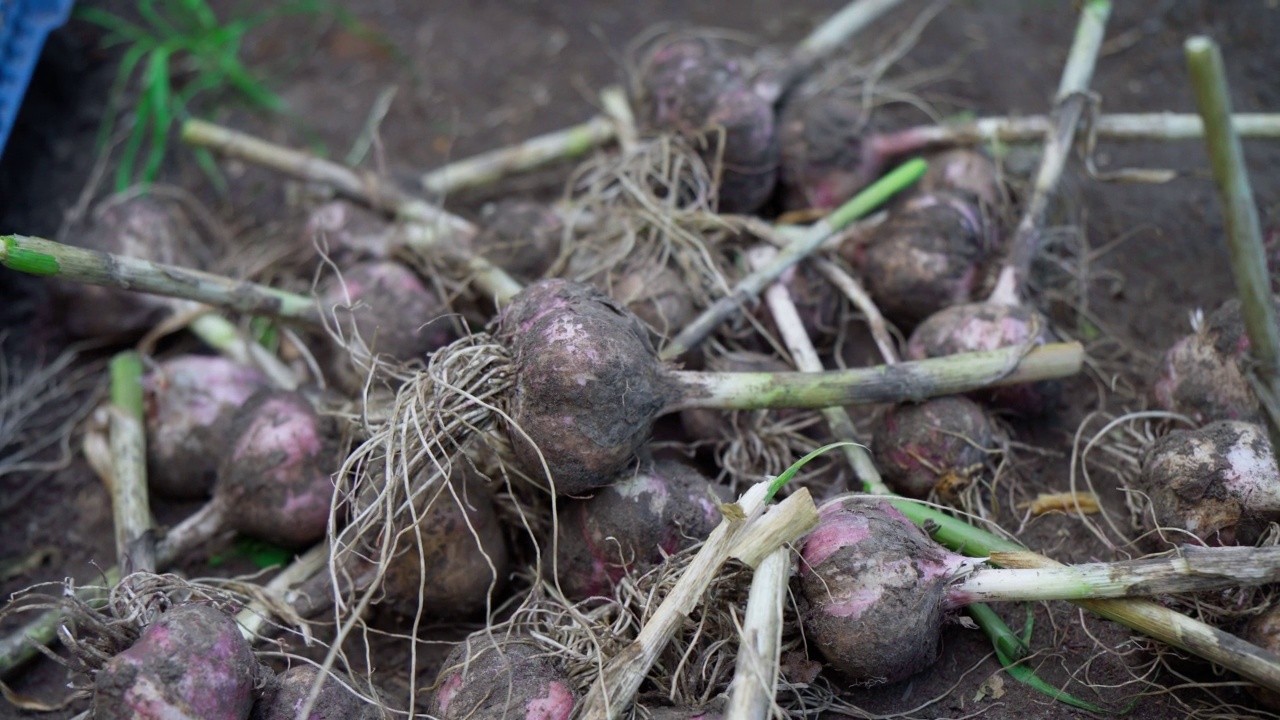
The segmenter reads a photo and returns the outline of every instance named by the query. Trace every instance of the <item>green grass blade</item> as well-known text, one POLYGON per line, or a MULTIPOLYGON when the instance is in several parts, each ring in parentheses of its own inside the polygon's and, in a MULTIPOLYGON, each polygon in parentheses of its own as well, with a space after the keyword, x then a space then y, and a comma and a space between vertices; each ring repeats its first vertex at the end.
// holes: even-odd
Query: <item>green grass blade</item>
POLYGON ((229 193, 229 187, 225 177, 221 172, 213 155, 207 148, 195 148, 194 153, 197 164, 208 178, 220 196, 226 197, 229 193))
POLYGON ((829 214, 824 220, 832 230, 842 229, 854 221, 863 217, 921 178, 928 169, 928 162, 921 158, 913 158, 896 167, 829 214))
POLYGON ((151 36, 145 28, 130 22, 116 15, 97 8, 77 7, 73 14, 75 18, 97 25, 118 36, 132 42, 138 42, 152 40, 151 36))
POLYGON ((218 65, 217 59, 229 51, 233 57, 238 54, 241 42, 246 32, 245 22, 231 22, 208 30, 195 38, 192 45, 193 49, 199 47, 202 55, 206 56, 213 65, 218 65))
POLYGON ((770 483, 764 502, 769 503, 776 493, 780 489, 796 475, 800 468, 813 459, 833 449, 857 444, 846 440, 828 444, 812 451, 793 463, 770 483))
POLYGON ((1102 714, 1107 714, 1111 712, 1090 702, 1077 698, 1063 689, 1058 688, 1041 678, 1030 668, 1003 654, 997 648, 997 655, 1006 672, 1014 679, 1040 692, 1051 699, 1081 709, 1102 714))
MULTIPOLYGON (((209 180, 218 194, 224 197, 229 194, 229 187, 224 176, 219 167, 213 154, 206 148, 193 148, 193 153, 198 166, 209 180)), ((175 105, 176 115, 183 118, 191 117, 187 106, 190 99, 208 89, 217 78, 210 76, 200 76, 191 84, 172 96, 175 105)))
POLYGON ((152 34, 167 39, 165 40, 181 37, 187 34, 181 30, 167 19, 156 9, 154 0, 139 0, 137 7, 144 20, 152 26, 153 30, 152 34))
POLYGON ((150 108, 152 116, 150 149, 142 173, 143 181, 149 183, 155 180, 166 153, 168 136, 174 119, 171 103, 171 93, 169 67, 169 51, 159 50, 150 55, 147 72, 147 92, 150 96, 150 108))
POLYGON ((249 101, 261 108, 275 112, 285 110, 285 104, 283 98, 267 88, 250 75, 238 59, 234 60, 223 65, 222 69, 231 85, 241 92, 249 101))
POLYGON ((1021 638, 1024 644, 1029 644, 1033 633, 1034 621, 1034 608, 1032 603, 1026 603, 1027 614, 1026 621, 1024 625, 1024 629, 1021 638))
POLYGON ((273 354, 278 352, 280 344, 280 330, 278 324, 268 317, 256 316, 250 319, 249 328, 250 334, 253 339, 273 354))
POLYGON ((99 126, 97 137, 95 141, 95 152, 102 152, 106 147, 115 129, 115 117, 117 110, 115 103, 124 91, 138 64, 147 53, 149 49, 143 44, 137 44, 125 52, 109 93, 110 105, 104 114, 99 126))
POLYGON ((965 611, 975 622, 991 641, 994 649, 999 653, 1016 661, 1020 661, 1032 653, 1029 644, 1030 638, 1029 634, 1020 638, 987 604, 977 603, 966 607, 965 611))
MULTIPOLYGON (((1059 689, 1038 676, 1034 670, 1022 663, 1030 655, 1028 646, 1033 620, 1032 610, 1028 606, 1028 620, 1024 629, 1024 636, 1019 638, 990 607, 984 604, 975 604, 967 607, 966 611, 993 640, 993 647, 1003 668, 1013 679, 1034 689, 1056 701, 1084 710, 1104 714, 1111 712, 1092 703, 1075 697, 1063 689, 1059 689), (1008 637, 1012 637, 1015 647, 1027 648, 1025 652, 1011 652, 1008 637), (992 633, 1002 636, 999 642, 992 633)), ((1121 713, 1128 712, 1132 706, 1121 713)))
MULTIPOLYGON (((117 189, 125 189, 139 177, 148 182, 154 180, 162 167, 173 122, 187 115, 187 106, 201 93, 228 88, 255 107, 274 112, 288 111, 283 97, 270 88, 240 60, 240 52, 245 34, 252 28, 274 18, 290 15, 327 15, 364 28, 353 16, 327 0, 293 0, 221 23, 208 0, 139 0, 135 8, 142 21, 133 21, 97 8, 77 8, 76 17, 104 28, 111 42, 128 43, 110 93, 114 99, 123 96, 144 61, 140 92, 133 113, 134 123, 123 145, 114 175, 117 189), (171 72, 178 61, 195 67, 194 76, 177 88, 171 72)), ((226 183, 210 153, 196 152, 197 162, 221 193, 226 193, 226 183)), ((99 153, 106 149, 117 129, 118 113, 105 113, 98 130, 97 145, 99 153)))
POLYGON ((184 9, 190 16, 194 18, 201 29, 207 30, 215 28, 218 24, 216 15, 208 4, 202 0, 179 0, 184 9))
POLYGON ((115 174, 115 188, 117 192, 124 191, 133 184, 134 168, 143 143, 146 137, 151 117, 151 94, 144 92, 140 99, 135 116, 135 124, 124 147, 121 158, 115 174))
POLYGON ((213 73, 200 73, 183 88, 172 95, 173 112, 175 116, 184 119, 191 117, 188 107, 191 101, 202 93, 216 88, 222 84, 221 77, 213 73))
POLYGON ((239 58, 240 47, 243 37, 243 31, 233 31, 227 27, 223 27, 207 36, 199 49, 198 60, 206 72, 217 73, 230 85, 242 94, 252 104, 263 109, 276 112, 282 111, 285 106, 283 99, 260 82, 247 70, 239 58))

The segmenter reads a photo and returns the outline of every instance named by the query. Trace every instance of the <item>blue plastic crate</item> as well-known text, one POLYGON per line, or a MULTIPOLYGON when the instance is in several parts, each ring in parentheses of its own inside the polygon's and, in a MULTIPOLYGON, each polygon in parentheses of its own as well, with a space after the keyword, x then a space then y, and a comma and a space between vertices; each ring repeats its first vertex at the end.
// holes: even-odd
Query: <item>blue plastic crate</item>
POLYGON ((41 51, 49 33, 67 21, 74 0, 0 0, 0 156, 2 154, 41 51))

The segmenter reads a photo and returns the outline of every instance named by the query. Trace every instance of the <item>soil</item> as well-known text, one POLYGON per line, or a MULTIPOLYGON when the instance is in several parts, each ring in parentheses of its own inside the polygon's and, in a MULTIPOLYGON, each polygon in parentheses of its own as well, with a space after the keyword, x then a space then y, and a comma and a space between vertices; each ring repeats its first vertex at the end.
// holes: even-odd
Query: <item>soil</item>
MULTIPOLYGON (((628 43, 643 29, 658 24, 724 26, 766 43, 790 44, 844 3, 835 0, 793 4, 762 0, 626 3, 444 0, 428 3, 371 0, 346 5, 384 41, 308 16, 272 22, 250 36, 243 56, 283 94, 291 113, 284 118, 260 116, 232 103, 197 108, 206 117, 285 143, 321 148, 341 159, 362 131, 380 93, 396 90, 364 165, 415 187, 417 175, 444 162, 578 122, 595 113, 595 92, 618 79, 628 43)), ((1189 331, 1188 312, 1216 307, 1233 294, 1217 199, 1200 143, 1102 143, 1093 158, 1099 173, 1134 167, 1173 169, 1178 177, 1167 184, 1116 184, 1089 177, 1076 162, 1064 182, 1055 220, 1079 230, 1051 237, 1049 255, 1089 264, 1084 283, 1040 266, 1037 300, 1066 331, 1090 340, 1091 375, 1068 386, 1063 403, 1047 416, 1016 427, 1020 450, 1018 499, 1068 489, 1075 481, 1068 458, 1075 430, 1090 411, 1118 412, 1140 406, 1163 350, 1189 331)), ((1162 0, 1150 3, 1117 2, 1093 85, 1106 111, 1194 111, 1181 45, 1188 35, 1206 33, 1221 41, 1237 112, 1279 110, 1280 9, 1275 2, 1225 3, 1208 0, 1162 0)), ((1029 114, 1048 108, 1069 43, 1077 5, 1067 0, 1003 3, 955 0, 930 22, 895 71, 929 80, 914 90, 942 113, 1029 114)), ((99 31, 75 20, 51 39, 0 167, 0 231, 56 237, 68 211, 75 209, 95 163, 94 140, 118 57, 98 49, 99 31)), ((1133 633, 1064 604, 1037 604, 1031 665, 1046 681, 1113 710, 1144 694, 1129 715, 1143 720, 1205 714, 1248 716, 1261 712, 1245 690, 1197 663, 1160 655, 1169 668, 1151 676, 1165 687, 1192 681, 1221 683, 1210 692, 1184 687, 1168 694, 1134 677, 1158 659, 1133 633)), ((2 477, 0 536, 3 593, 70 576, 87 583, 114 560, 107 492, 78 458, 50 475, 2 477)), ((944 632, 940 660, 930 669, 899 683, 852 691, 848 699, 869 714, 921 717, 1055 718, 1088 715, 1017 683, 1002 671, 981 634, 956 622, 944 632)), ((163 179, 199 194, 236 233, 298 246, 296 185, 238 163, 224 163, 231 194, 220 198, 188 154, 173 153, 163 179)), ((40 280, 0 271, 0 328, 10 331, 6 352, 27 363, 52 357, 66 343, 40 280)), ((1080 518, 1061 512, 1032 517, 1007 506, 998 519, 1023 542, 1065 563, 1109 559, 1117 555, 1080 518)), ((448 199, 448 207, 473 218, 486 201, 507 197, 552 198, 560 192, 569 166, 559 166, 448 199)), ((1280 143, 1248 140, 1245 150, 1265 228, 1280 223, 1280 143)), ((876 23, 855 52, 867 57, 896 38, 927 6, 914 0, 876 23)), ((9 681, 15 690, 48 700, 65 694, 65 673, 43 660, 9 681)), ((1117 477, 1098 470, 1093 479, 1107 514, 1122 526, 1129 516, 1117 477)), ((425 645, 417 659, 430 679, 447 645, 425 645)), ((171 525, 193 509, 190 504, 156 504, 158 521, 171 525)), ((929 122, 926 113, 906 104, 887 114, 897 122, 929 122)), ((1004 162, 1025 174, 1036 155, 1014 150, 1004 162)), ((374 658, 384 668, 409 660, 401 645, 374 658)), ((997 608, 1013 628, 1023 626, 1024 607, 997 608)), ((227 547, 212 545, 184 570, 207 571, 204 560, 227 547)), ((86 707, 81 702, 42 717, 68 718, 86 707)), ((243 6, 228 0, 212 3, 223 18, 243 6)), ((96 5, 128 14, 132 3, 107 1, 96 5)), ((19 710, 0 704, 0 717, 19 717, 19 710)))

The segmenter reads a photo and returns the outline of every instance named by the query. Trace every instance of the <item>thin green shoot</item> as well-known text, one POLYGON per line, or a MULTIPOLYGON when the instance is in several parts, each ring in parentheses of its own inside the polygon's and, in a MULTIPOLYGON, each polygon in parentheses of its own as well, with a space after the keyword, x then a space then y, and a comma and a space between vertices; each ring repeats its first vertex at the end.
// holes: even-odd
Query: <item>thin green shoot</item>
POLYGON ((209 558, 208 564, 213 567, 219 567, 240 560, 246 560, 259 569, 284 566, 292 559, 293 553, 286 548, 263 541, 250 538, 237 538, 231 548, 223 552, 216 553, 209 558))
POLYGON ((262 316, 255 316, 250 319, 249 325, 250 337, 273 354, 278 353, 281 340, 279 326, 270 318, 262 316))
POLYGON ((828 444, 812 451, 796 461, 771 481, 764 499, 765 504, 771 501, 776 493, 788 482, 792 479, 805 464, 819 456, 831 450, 847 446, 854 446, 858 444, 847 441, 841 441, 828 444))
MULTIPOLYGON (((989 628, 999 627, 1008 630, 1002 619, 986 604, 975 604, 966 609, 969 614, 984 630, 992 641, 998 659, 1005 671, 1014 679, 1033 688, 1052 699, 1077 708, 1101 714, 1127 714, 1137 705, 1137 698, 1118 711, 1111 711, 1072 695, 1064 689, 1057 688, 1038 676, 1033 669, 1024 664, 1027 657, 1025 653, 1019 655, 1009 652, 1010 645, 1003 636, 998 638, 989 628)), ((1034 620, 1034 615, 1029 604, 1027 618, 1022 636, 1016 639, 1020 642, 1022 647, 1027 647, 1031 637, 1034 620)))

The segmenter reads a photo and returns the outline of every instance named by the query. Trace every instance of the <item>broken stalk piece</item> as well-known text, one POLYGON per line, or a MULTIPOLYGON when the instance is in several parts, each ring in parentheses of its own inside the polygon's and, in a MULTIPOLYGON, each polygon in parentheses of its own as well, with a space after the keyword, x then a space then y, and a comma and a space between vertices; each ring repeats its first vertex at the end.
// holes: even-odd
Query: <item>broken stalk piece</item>
POLYGON ((1254 367, 1250 379, 1263 409, 1272 446, 1280 448, 1280 335, 1258 215, 1239 138, 1232 129, 1229 88, 1219 47, 1208 37, 1192 37, 1185 42, 1185 51, 1198 106, 1206 131, 1206 144, 1218 190, 1226 227, 1227 242, 1254 367))
POLYGON ((1013 601, 1072 600, 1148 596, 1207 591, 1262 585, 1280 581, 1280 548, 1182 546, 1176 556, 1148 558, 1117 562, 1042 567, 1034 557, 1027 558, 1028 567, 1019 567, 1024 555, 1031 556, 1035 553, 999 552, 991 554, 990 561, 1001 568, 978 568, 946 588, 947 603, 957 606, 977 601, 1013 601))
POLYGON ((423 175, 420 182, 429 196, 438 197, 460 190, 484 185, 498 180, 505 176, 534 169, 557 161, 575 158, 611 141, 617 136, 615 123, 607 116, 595 116, 578 125, 531 138, 519 144, 488 151, 444 166, 423 175))
POLYGON ((241 159, 302 180, 322 183, 349 197, 396 216, 407 222, 413 231, 406 234, 405 245, 425 255, 442 255, 460 264, 478 290, 502 305, 521 289, 520 284, 501 268, 476 254, 456 251, 459 239, 468 240, 477 233, 477 228, 468 221, 420 199, 412 197, 389 181, 375 174, 356 170, 300 151, 274 144, 248 134, 199 120, 188 120, 183 124, 182 137, 184 142, 199 147, 207 147, 227 156, 241 159))
POLYGON ((784 272, 815 252, 828 238, 876 208, 923 176, 928 167, 926 161, 916 158, 905 163, 878 180, 792 240, 788 246, 782 249, 768 266, 753 271, 737 283, 729 294, 717 300, 690 323, 664 347, 660 356, 665 360, 673 359, 693 348, 712 332, 722 322, 757 297, 766 286, 775 280, 784 272))
POLYGON ((837 405, 897 402, 1069 376, 1078 373, 1083 364, 1083 347, 1078 343, 1056 343, 1038 346, 1027 351, 1015 347, 878 366, 818 372, 786 372, 764 373, 739 372, 671 371, 664 373, 677 387, 677 399, 665 406, 663 413, 698 407, 722 409, 815 408, 837 405))
MULTIPOLYGON (((901 131, 925 146, 959 146, 992 143, 1039 143, 1053 130, 1053 120, 1050 116, 1035 115, 1024 117, 987 117, 965 122, 918 127, 901 131)), ((1118 141, 1184 141, 1202 139, 1205 134, 1203 121, 1196 114, 1159 113, 1104 114, 1093 117, 1078 131, 1099 139, 1118 141)), ((1280 139, 1280 113, 1243 113, 1231 115, 1231 125, 1242 138, 1280 139)))
POLYGON ((320 323, 315 301, 311 298, 246 281, 238 281, 211 273, 70 246, 40 238, 20 235, 0 235, 0 265, 21 272, 90 284, 184 299, 254 315, 264 315, 316 324, 320 323))
POLYGON ((127 575, 136 572, 154 572, 157 568, 146 472, 146 436, 144 428, 144 406, 142 382, 142 360, 136 352, 128 351, 116 355, 110 362, 111 392, 109 433, 110 437, 112 480, 110 490, 115 531, 117 561, 127 575))

